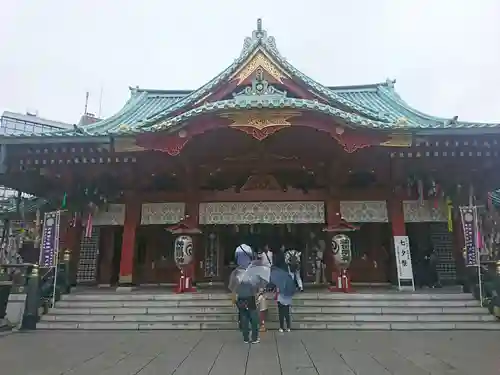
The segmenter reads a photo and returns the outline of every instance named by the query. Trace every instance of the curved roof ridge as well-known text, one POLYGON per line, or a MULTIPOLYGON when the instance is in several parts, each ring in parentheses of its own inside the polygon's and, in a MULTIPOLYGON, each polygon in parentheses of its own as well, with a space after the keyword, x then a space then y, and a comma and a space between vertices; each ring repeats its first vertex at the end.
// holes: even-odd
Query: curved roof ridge
POLYGON ((355 113, 348 112, 338 108, 309 99, 301 99, 286 97, 272 100, 264 99, 257 99, 253 98, 249 100, 239 101, 232 99, 223 100, 215 102, 210 102, 191 109, 178 115, 155 124, 146 129, 141 129, 144 131, 160 131, 168 129, 174 130, 173 127, 181 124, 192 117, 222 110, 233 110, 237 109, 241 110, 260 109, 264 108, 271 109, 275 109, 290 108, 300 110, 312 110, 321 112, 328 115, 340 118, 349 123, 368 128, 385 129, 392 129, 392 123, 374 120, 355 113))
POLYGON ((154 94, 171 95, 173 96, 188 95, 195 91, 195 90, 173 89, 165 89, 147 88, 133 87, 129 86, 129 90, 132 92, 142 93, 145 92, 149 94, 154 94))
POLYGON ((113 121, 121 117, 130 110, 134 110, 137 104, 146 97, 147 97, 147 93, 143 92, 138 94, 132 93, 131 97, 127 101, 123 107, 115 114, 107 118, 97 122, 85 126, 84 129, 89 133, 95 130, 99 130, 106 133, 109 129, 103 129, 103 127, 107 126, 113 121))
POLYGON ((173 104, 169 107, 153 115, 146 119, 144 124, 141 127, 161 119, 174 111, 192 103, 204 95, 208 94, 210 89, 218 83, 229 77, 242 61, 244 61, 255 50, 257 45, 254 45, 253 47, 247 50, 242 54, 229 66, 216 76, 199 88, 193 91, 183 98, 173 104))
POLYGON ((365 90, 374 91, 374 92, 380 88, 378 87, 384 86, 388 86, 395 83, 395 80, 393 80, 387 79, 386 81, 374 83, 366 84, 347 85, 325 86, 328 88, 333 91, 363 91, 365 90))
POLYGON ((262 19, 257 19, 257 28, 252 33, 252 37, 245 38, 244 45, 239 57, 227 68, 214 78, 198 89, 192 92, 171 106, 148 118, 146 120, 142 126, 147 126, 167 116, 171 113, 195 101, 204 95, 209 93, 209 89, 213 87, 227 78, 235 71, 240 68, 240 64, 247 60, 256 51, 258 47, 262 47, 265 52, 269 53, 270 57, 283 66, 288 71, 318 92, 335 102, 350 108, 365 116, 370 117, 378 121, 388 121, 388 119, 381 116, 376 112, 349 99, 339 96, 333 91, 314 80, 293 66, 281 55, 276 46, 275 38, 272 36, 268 36, 267 31, 262 28, 262 19))
MULTIPOLYGON (((190 89, 163 89, 149 88, 131 87, 130 85, 129 90, 143 93, 141 92, 146 92, 149 94, 162 94, 175 96, 184 95, 188 95, 195 91, 190 89)), ((355 91, 367 89, 373 91, 377 90, 381 86, 386 86, 388 82, 377 82, 379 83, 362 84, 350 85, 346 85, 324 86, 327 88, 334 91, 355 91)))
POLYGON ((476 125, 486 127, 494 126, 498 126, 500 123, 485 122, 456 121, 458 120, 458 116, 451 118, 440 117, 428 114, 418 110, 413 107, 404 100, 401 97, 393 88, 386 87, 380 86, 379 91, 387 98, 393 103, 399 106, 410 113, 427 121, 433 122, 442 126, 440 127, 452 127, 457 124, 468 125, 476 125))
POLYGON ((308 85, 315 89, 320 93, 326 95, 329 99, 341 104, 349 107, 355 110, 364 115, 369 116, 380 121, 387 121, 387 119, 381 116, 377 113, 366 107, 358 104, 353 101, 340 96, 334 91, 316 81, 302 72, 296 68, 283 57, 271 50, 271 54, 273 58, 277 59, 286 69, 302 80, 308 85))

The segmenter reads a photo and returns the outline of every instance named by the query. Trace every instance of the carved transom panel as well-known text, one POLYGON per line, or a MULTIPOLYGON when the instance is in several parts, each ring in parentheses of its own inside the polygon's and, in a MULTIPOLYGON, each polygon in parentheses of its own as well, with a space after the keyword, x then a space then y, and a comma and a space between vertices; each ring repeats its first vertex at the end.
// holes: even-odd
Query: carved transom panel
POLYGON ((340 201, 340 210, 342 218, 348 222, 356 223, 371 222, 388 222, 388 214, 386 201, 340 201))
POLYGON ((125 219, 125 204, 109 204, 106 210, 102 209, 98 211, 98 212, 93 218, 92 225, 97 226, 123 226, 125 219))
POLYGON ((170 202, 166 203, 143 203, 141 209, 141 225, 173 224, 177 223, 183 219, 185 215, 185 203, 181 202, 170 202))
POLYGON ((437 208, 434 201, 426 200, 422 202, 414 200, 416 201, 403 201, 403 210, 404 214, 405 222, 445 222, 448 220, 447 216, 447 212, 446 203, 443 201, 438 202, 437 208))
POLYGON ((199 207, 199 216, 200 224, 289 224, 312 223, 325 223, 325 215, 324 202, 212 202, 208 203, 201 203, 199 207))

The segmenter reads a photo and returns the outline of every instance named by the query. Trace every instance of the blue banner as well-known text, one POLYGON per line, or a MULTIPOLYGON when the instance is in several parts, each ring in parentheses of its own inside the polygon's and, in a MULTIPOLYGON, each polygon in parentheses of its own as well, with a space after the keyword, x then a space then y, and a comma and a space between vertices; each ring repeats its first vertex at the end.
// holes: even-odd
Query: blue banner
POLYGON ((57 260, 57 256, 59 248, 59 238, 60 216, 60 211, 51 212, 45 213, 43 223, 43 227, 40 250, 39 263, 40 267, 55 267, 57 260))

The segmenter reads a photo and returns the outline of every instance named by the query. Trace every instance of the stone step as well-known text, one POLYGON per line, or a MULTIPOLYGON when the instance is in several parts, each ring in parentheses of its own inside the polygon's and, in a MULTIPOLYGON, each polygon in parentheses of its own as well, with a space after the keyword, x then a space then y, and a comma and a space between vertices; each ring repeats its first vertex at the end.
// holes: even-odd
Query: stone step
MULTIPOLYGON (((294 329, 317 330, 500 330, 500 323, 496 322, 420 322, 415 322, 303 322, 297 322, 293 327, 294 329)), ((64 322, 40 321, 37 326, 38 329, 67 330, 201 330, 237 330, 236 322, 123 322, 64 322)), ((271 322, 268 326, 269 329, 276 329, 278 324, 271 322)))
MULTIPOLYGON (((347 294, 341 293, 317 292, 306 292, 295 294, 294 300, 345 300, 349 301, 356 300, 380 300, 385 301, 412 300, 416 301, 457 300, 472 300, 471 296, 463 293, 410 293, 400 292, 378 293, 351 293, 347 294)), ((122 293, 75 293, 63 296, 63 300, 68 301, 83 301, 87 302, 92 301, 123 301, 127 302, 136 301, 178 301, 201 300, 229 300, 231 296, 227 293, 203 293, 177 294, 166 292, 153 294, 147 293, 138 293, 134 292, 122 293)))
MULTIPOLYGON (((478 301, 470 299, 468 300, 395 300, 391 301, 377 300, 342 300, 326 299, 322 300, 294 299, 293 306, 324 307, 416 307, 420 308, 427 307, 465 307, 472 306, 476 307, 480 305, 478 301)), ((62 300, 57 303, 57 307, 86 308, 147 308, 156 307, 160 308, 173 307, 231 307, 232 303, 230 299, 222 299, 220 300, 167 300, 161 301, 157 300, 137 301, 98 301, 90 300, 84 301, 62 300)), ((275 304, 270 299, 270 305, 275 304)))
MULTIPOLYGON (((470 295, 459 293, 444 293, 440 291, 429 293, 418 292, 414 293, 385 292, 355 293, 350 294, 307 291, 294 296, 292 311, 292 322, 296 329, 363 330, 397 330, 500 329, 500 323, 470 295)), ((228 293, 213 293, 175 294, 166 291, 153 293, 141 291, 123 292, 108 292, 98 293, 76 293, 65 295, 47 315, 43 316, 37 327, 41 329, 98 330, 148 330, 193 329, 237 330, 237 314, 228 293)), ((277 328, 277 305, 269 294, 268 328, 277 328)))
MULTIPOLYGON (((480 307, 422 307, 414 308, 385 306, 387 307, 317 307, 293 306, 291 310, 295 313, 322 314, 403 314, 413 315, 418 314, 422 315, 427 314, 488 314, 487 309, 480 307)), ((50 315, 91 315, 95 314, 100 315, 121 315, 154 314, 223 314, 235 312, 235 307, 231 306, 219 307, 150 307, 120 308, 113 307, 109 308, 105 307, 96 308, 82 307, 62 307, 59 301, 54 308, 50 310, 50 315)), ((277 312, 277 307, 273 304, 269 306, 269 312, 277 312)))
MULTIPOLYGON (((300 313, 292 313, 292 320, 296 322, 308 321, 327 322, 399 322, 412 322, 416 321, 431 322, 441 322, 496 321, 495 317, 489 314, 477 315, 471 314, 441 315, 411 315, 407 314, 395 315, 374 315, 370 314, 360 315, 348 314, 350 315, 332 314, 327 314, 315 315, 300 313)), ((149 314, 133 315, 46 315, 42 317, 42 321, 77 322, 168 322, 172 321, 195 322, 214 321, 221 322, 237 321, 237 314, 233 313, 229 314, 205 314, 201 315, 179 314, 169 314, 155 315, 149 314)), ((279 321, 277 314, 269 314, 268 321, 273 322, 279 321)))

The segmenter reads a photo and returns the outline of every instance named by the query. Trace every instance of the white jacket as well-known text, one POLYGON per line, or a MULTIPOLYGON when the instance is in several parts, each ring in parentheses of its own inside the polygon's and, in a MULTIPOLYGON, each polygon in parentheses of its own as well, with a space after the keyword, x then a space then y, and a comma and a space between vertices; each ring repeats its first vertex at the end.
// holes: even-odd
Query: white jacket
POLYGON ((259 310, 260 311, 264 311, 268 310, 268 303, 264 292, 257 297, 257 302, 259 310))

